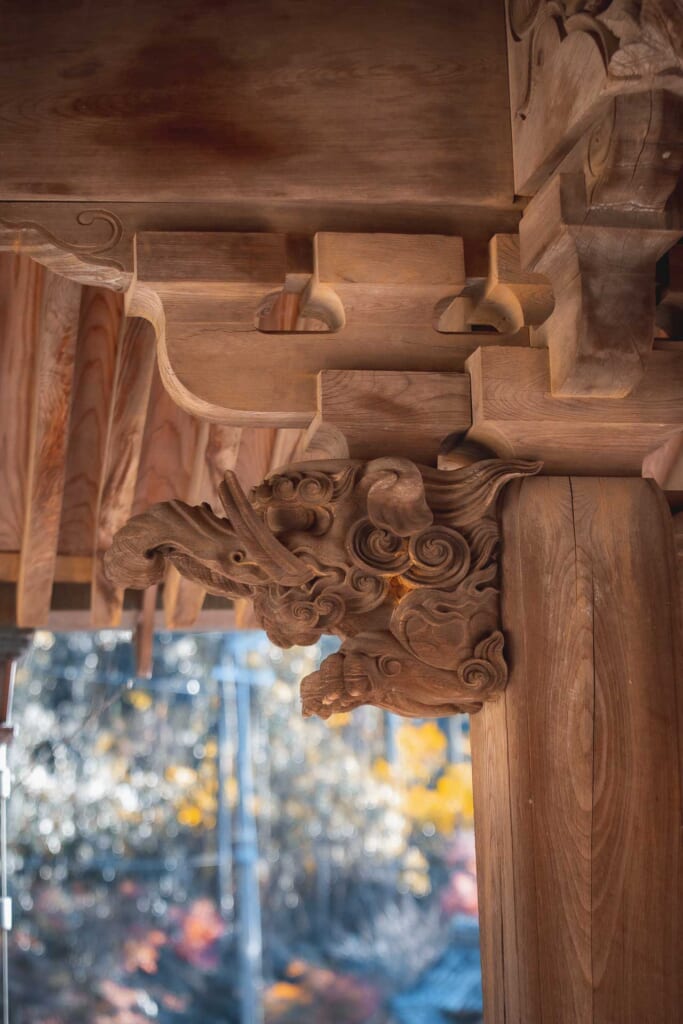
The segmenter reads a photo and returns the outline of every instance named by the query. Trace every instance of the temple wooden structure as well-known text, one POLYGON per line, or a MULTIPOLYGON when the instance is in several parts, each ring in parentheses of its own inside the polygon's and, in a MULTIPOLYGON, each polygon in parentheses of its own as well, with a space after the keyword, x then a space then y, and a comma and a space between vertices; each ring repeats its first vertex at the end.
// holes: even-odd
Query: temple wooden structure
POLYGON ((262 622, 282 644, 337 632, 343 648, 304 684, 304 708, 314 714, 369 701, 410 714, 471 710, 486 1024, 678 1024, 683 1018, 683 189, 683 8, 680 0, 445 0, 343 5, 297 0, 63 3, 45 7, 11 1, 5 5, 0 90, 0 430, 4 487, 0 496, 0 610, 5 627, 138 624, 145 637, 162 616, 168 626, 262 622))

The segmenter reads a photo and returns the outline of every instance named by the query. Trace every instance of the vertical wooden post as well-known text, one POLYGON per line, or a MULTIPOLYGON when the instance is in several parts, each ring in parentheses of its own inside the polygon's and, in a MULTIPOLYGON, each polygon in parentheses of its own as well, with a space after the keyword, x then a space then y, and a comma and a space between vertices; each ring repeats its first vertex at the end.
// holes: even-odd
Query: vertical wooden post
POLYGON ((683 969, 681 766, 683 690, 679 598, 671 514, 654 484, 640 479, 538 478, 513 484, 506 495, 503 516, 502 613, 511 672, 506 693, 471 718, 486 1024, 675 1024, 681 1020, 683 969))

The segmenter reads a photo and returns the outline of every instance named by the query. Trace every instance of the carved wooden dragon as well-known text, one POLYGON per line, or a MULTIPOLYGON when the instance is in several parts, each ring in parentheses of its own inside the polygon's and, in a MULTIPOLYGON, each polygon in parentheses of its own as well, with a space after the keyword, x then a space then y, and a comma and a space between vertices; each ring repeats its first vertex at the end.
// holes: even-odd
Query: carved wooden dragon
POLYGON ((488 459, 459 470, 439 471, 396 457, 370 461, 336 460, 295 464, 271 475, 246 498, 234 474, 227 472, 219 493, 227 518, 218 518, 207 505, 193 508, 177 500, 160 504, 133 518, 117 535, 104 561, 110 578, 120 585, 143 588, 162 580, 168 562, 212 593, 253 599, 257 615, 272 641, 282 647, 313 644, 324 632, 341 637, 343 646, 302 682, 303 714, 326 716, 369 703, 408 716, 437 716, 473 710, 505 687, 507 676, 499 618, 497 549, 499 540, 496 500, 509 480, 538 472, 540 463, 488 459))

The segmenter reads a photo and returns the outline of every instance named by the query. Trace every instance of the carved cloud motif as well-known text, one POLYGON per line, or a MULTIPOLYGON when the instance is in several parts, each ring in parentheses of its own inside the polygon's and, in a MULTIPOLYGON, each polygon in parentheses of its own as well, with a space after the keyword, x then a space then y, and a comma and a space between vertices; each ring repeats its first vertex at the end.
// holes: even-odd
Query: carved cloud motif
POLYGON ((104 561, 110 578, 120 585, 145 586, 162 579, 167 561, 214 593, 250 597, 263 627, 276 645, 310 644, 326 633, 341 637, 342 647, 301 683, 303 712, 324 717, 368 703, 408 716, 440 715, 475 710, 505 687, 507 676, 499 618, 497 551, 500 531, 495 509, 500 491, 511 479, 539 472, 540 463, 491 459, 454 471, 439 471, 395 457, 370 461, 336 460, 295 464, 270 476, 246 498, 233 474, 227 473, 220 493, 227 517, 216 517, 207 505, 194 509, 178 501, 161 504, 134 518, 119 532, 104 561))

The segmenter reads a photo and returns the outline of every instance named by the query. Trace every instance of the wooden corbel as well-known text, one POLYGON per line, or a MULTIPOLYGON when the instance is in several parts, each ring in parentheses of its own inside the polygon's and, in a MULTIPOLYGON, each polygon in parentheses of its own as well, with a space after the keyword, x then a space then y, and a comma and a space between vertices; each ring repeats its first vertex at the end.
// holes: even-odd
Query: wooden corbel
POLYGON ((521 268, 546 275, 553 288, 555 304, 551 315, 532 330, 532 345, 549 348, 552 394, 560 396, 620 398, 631 394, 642 379, 656 333, 655 318, 656 263, 683 234, 680 212, 680 176, 683 165, 683 13, 679 0, 650 0, 626 4, 618 0, 508 0, 508 38, 515 187, 517 194, 531 198, 520 224, 521 268))
POLYGON ((527 326, 532 327, 542 324, 552 313, 554 303, 552 287, 544 275, 524 270, 521 265, 519 235, 495 234, 489 242, 489 272, 486 280, 470 284, 448 306, 439 319, 439 328, 442 332, 492 329, 504 334, 515 334, 527 326))
POLYGON ((554 311, 532 334, 534 345, 549 348, 552 394, 564 396, 588 396, 620 398, 630 394, 642 378, 655 336, 655 271, 657 260, 680 238, 681 230, 668 227, 655 214, 641 217, 630 212, 590 205, 583 174, 560 174, 553 178, 530 203, 519 227, 524 265, 546 275, 553 285, 554 311))
POLYGON ((226 517, 218 517, 207 505, 192 507, 176 501, 159 504, 133 519, 118 533, 106 557, 107 573, 117 586, 150 587, 162 580, 168 564, 210 592, 253 601, 258 622, 276 645, 312 644, 325 633, 341 637, 342 647, 302 682, 303 712, 324 717, 368 703, 407 716, 442 715, 477 710, 505 687, 507 675, 498 599, 498 497, 509 480, 538 473, 540 463, 486 459, 448 472, 417 465, 406 458, 388 457, 366 461, 349 459, 296 463, 270 475, 246 497, 233 473, 227 472, 219 493, 226 517))

